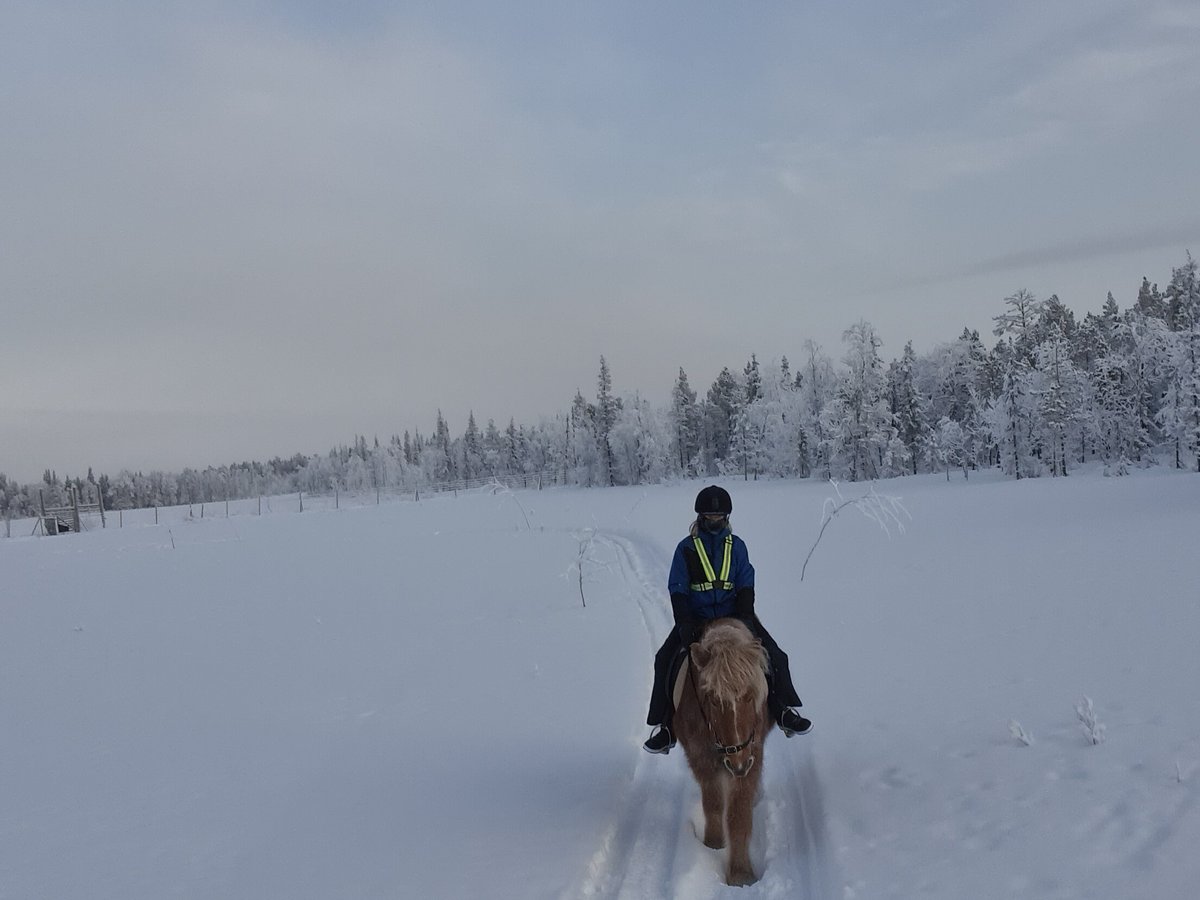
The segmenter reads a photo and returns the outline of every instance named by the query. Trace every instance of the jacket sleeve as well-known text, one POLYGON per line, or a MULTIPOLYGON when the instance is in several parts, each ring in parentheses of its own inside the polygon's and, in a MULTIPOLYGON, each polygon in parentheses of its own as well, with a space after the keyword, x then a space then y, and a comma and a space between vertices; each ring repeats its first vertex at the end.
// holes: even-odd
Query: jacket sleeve
POLYGON ((738 592, 745 588, 753 589, 755 582, 755 570, 748 557, 748 551, 744 542, 739 538, 735 538, 732 580, 734 584, 734 590, 738 592))
POLYGON ((675 623, 678 628, 680 636, 685 645, 693 641, 701 623, 691 610, 689 596, 682 594, 672 594, 671 599, 672 609, 675 623))
POLYGON ((686 559, 683 553, 683 543, 677 546, 673 557, 668 580, 668 592, 673 597, 677 594, 688 595, 690 591, 691 579, 689 573, 686 559))

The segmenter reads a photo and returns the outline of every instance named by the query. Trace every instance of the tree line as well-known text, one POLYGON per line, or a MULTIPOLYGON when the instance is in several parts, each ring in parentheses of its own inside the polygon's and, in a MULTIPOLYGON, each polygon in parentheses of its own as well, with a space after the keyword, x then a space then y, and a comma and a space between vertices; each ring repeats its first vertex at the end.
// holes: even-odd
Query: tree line
POLYGON ((1123 310, 1110 293, 1100 310, 1079 318, 1054 295, 1041 300, 1025 289, 1003 299, 1003 310, 993 318, 991 347, 972 329, 920 356, 907 343, 898 357, 884 364, 874 326, 862 320, 845 330, 841 358, 835 361, 811 340, 804 343, 797 358, 760 363, 755 354, 741 367, 724 367, 701 397, 681 367, 666 405, 654 406, 637 393, 618 397, 606 359, 601 356, 594 399, 577 392, 568 409, 532 425, 477 423, 473 413, 456 437, 439 410, 432 434, 406 431, 383 442, 359 437, 326 453, 171 472, 130 472, 62 478, 47 469, 40 484, 20 485, 0 474, 0 517, 35 515, 41 497, 48 506, 66 504, 73 489, 83 497, 99 493, 108 509, 200 503, 292 492, 411 490, 488 476, 552 472, 561 483, 580 485, 631 485, 691 476, 832 478, 857 481, 929 472, 969 472, 994 466, 1015 479, 1067 475, 1079 465, 1099 461, 1112 476, 1158 462, 1200 471, 1200 277, 1190 252, 1163 291, 1144 277, 1134 303, 1123 310))

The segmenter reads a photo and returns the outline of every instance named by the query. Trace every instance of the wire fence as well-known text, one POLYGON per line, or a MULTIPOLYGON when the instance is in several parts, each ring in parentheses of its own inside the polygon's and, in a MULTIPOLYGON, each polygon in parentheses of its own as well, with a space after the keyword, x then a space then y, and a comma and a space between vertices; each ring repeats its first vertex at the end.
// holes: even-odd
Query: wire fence
MULTIPOLYGON (((546 471, 526 474, 503 474, 433 483, 409 489, 381 488, 347 491, 336 488, 328 492, 303 492, 175 505, 125 509, 108 509, 104 513, 84 511, 79 518, 79 530, 86 532, 104 528, 142 527, 169 524, 208 518, 221 518, 357 508, 394 502, 419 501, 422 497, 492 490, 540 489, 563 484, 562 472, 546 471)), ((5 520, 0 535, 11 538, 54 534, 45 529, 41 516, 5 520)))

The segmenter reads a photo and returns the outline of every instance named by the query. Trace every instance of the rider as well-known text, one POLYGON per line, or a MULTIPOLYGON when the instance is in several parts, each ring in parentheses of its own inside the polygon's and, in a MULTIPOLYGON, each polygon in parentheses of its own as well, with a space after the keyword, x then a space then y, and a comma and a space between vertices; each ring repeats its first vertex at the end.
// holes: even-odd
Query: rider
POLYGON ((791 707, 803 706, 791 681, 787 657, 759 621, 754 610, 754 573, 744 542, 732 533, 729 518, 733 505, 728 491, 714 484, 700 491, 695 502, 696 519, 688 535, 676 548, 669 575, 669 589, 675 624, 655 657, 654 680, 647 724, 657 728, 643 745, 648 752, 667 754, 677 741, 670 727, 673 710, 667 684, 674 659, 700 638, 704 623, 720 617, 734 617, 743 621, 764 646, 769 656, 768 697, 769 712, 787 737, 811 731, 812 723, 791 707))

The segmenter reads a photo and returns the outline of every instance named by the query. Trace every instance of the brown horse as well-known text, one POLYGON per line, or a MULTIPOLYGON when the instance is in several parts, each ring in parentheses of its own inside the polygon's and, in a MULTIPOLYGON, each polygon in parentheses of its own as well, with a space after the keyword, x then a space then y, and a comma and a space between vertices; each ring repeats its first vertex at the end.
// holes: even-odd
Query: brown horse
POLYGON ((713 849, 729 847, 725 879, 729 885, 748 885, 757 881, 749 856, 753 806, 761 780, 763 741, 773 724, 767 711, 767 685, 768 657, 761 644, 743 623, 735 619, 718 619, 708 626, 699 642, 690 648, 690 661, 673 720, 675 730, 700 789, 705 820, 703 843, 713 849))

